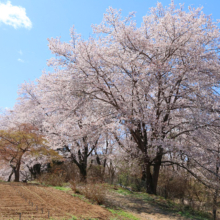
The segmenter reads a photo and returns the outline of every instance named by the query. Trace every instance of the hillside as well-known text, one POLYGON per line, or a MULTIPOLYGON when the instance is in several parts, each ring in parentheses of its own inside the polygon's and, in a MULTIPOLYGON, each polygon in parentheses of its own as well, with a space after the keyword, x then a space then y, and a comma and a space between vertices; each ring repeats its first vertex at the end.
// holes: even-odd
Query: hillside
POLYGON ((37 220, 49 219, 75 220, 73 219, 84 220, 147 220, 187 220, 191 219, 196 220, 206 220, 211 219, 208 214, 196 212, 191 209, 174 203, 161 197, 145 194, 147 193, 135 193, 119 187, 114 187, 108 186, 106 198, 103 206, 95 205, 89 200, 82 195, 76 194, 68 187, 48 187, 36 184, 14 183, 10 183, 0 182, 0 193, 1 197, 0 204, 0 220, 34 219, 37 220))
POLYGON ((93 218, 105 220, 109 218, 110 212, 99 206, 86 203, 78 198, 70 195, 63 192, 50 187, 45 187, 41 186, 17 183, 0 183, 0 193, 1 197, 0 204, 0 220, 13 219, 19 219, 21 214, 21 219, 48 219, 48 216, 54 219, 73 219, 70 217, 75 217, 87 219, 89 218, 93 218))

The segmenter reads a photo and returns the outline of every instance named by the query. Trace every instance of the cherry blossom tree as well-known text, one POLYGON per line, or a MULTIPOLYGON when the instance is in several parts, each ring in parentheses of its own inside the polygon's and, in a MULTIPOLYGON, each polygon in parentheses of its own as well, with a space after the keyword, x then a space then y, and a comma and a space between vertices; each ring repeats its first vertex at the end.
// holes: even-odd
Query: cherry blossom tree
POLYGON ((28 109, 24 112, 29 115, 24 117, 36 124, 37 124, 47 139, 51 148, 57 150, 67 159, 76 164, 79 169, 81 177, 81 181, 86 181, 89 158, 97 151, 99 139, 100 139, 102 123, 102 117, 98 113, 99 107, 83 94, 75 92, 74 87, 68 75, 60 74, 58 70, 54 73, 44 74, 38 79, 36 84, 32 83, 26 83, 21 86, 19 99, 21 107, 21 109, 28 109))
MULTIPOLYGON (((143 17, 143 22, 138 28, 133 18, 134 13, 123 19, 120 11, 110 8, 107 11, 101 24, 93 27, 95 36, 86 41, 76 34, 74 29, 71 30, 71 41, 67 43, 62 43, 59 38, 49 40, 49 48, 56 56, 49 61, 48 65, 53 66, 56 72, 68 78, 67 85, 71 85, 71 90, 76 94, 83 95, 102 110, 98 113, 104 118, 105 125, 115 131, 119 131, 119 127, 123 126, 124 135, 130 135, 130 141, 134 143, 134 148, 140 149, 143 171, 146 176, 146 182, 147 192, 156 194, 156 190, 161 163, 164 156, 173 152, 187 149, 181 142, 181 138, 198 130, 214 126, 219 117, 219 97, 218 90, 220 79, 220 73, 219 44, 220 36, 218 24, 212 20, 211 16, 207 16, 202 12, 202 8, 188 8, 188 11, 184 11, 183 6, 177 8, 172 1, 170 7, 164 7, 159 2, 155 8, 151 8, 150 14, 143 17)), ((190 144, 187 151, 191 151, 190 144)))

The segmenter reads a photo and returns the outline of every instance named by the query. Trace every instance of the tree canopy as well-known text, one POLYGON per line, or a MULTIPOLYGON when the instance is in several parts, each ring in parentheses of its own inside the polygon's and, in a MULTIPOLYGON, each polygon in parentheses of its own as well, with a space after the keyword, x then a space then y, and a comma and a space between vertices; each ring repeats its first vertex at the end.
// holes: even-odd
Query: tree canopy
MULTIPOLYGON (((14 110, 22 122, 31 123, 39 129, 40 133, 46 137, 51 148, 55 149, 60 147, 67 146, 75 161, 77 153, 80 159, 85 151, 88 156, 94 156, 103 148, 107 149, 107 143, 116 143, 118 147, 125 149, 130 158, 137 157, 141 166, 143 177, 146 181, 147 192, 156 194, 159 172, 162 164, 174 164, 185 169, 206 185, 211 185, 210 176, 216 177, 216 148, 219 144, 219 110, 220 63, 219 50, 220 34, 218 24, 202 12, 202 8, 189 8, 186 12, 183 7, 177 8, 172 1, 169 7, 163 7, 161 3, 151 9, 150 14, 144 16, 142 24, 139 28, 134 19, 134 13, 130 13, 127 17, 123 18, 121 12, 110 7, 107 11, 101 24, 93 26, 94 35, 85 41, 72 27, 70 42, 61 42, 60 38, 49 38, 49 48, 55 56, 48 61, 48 65, 54 68, 53 72, 45 73, 34 83, 26 83, 21 86, 19 101, 14 110), (112 137, 110 142, 97 142, 99 138, 108 137, 112 137)), ((107 152, 117 152, 111 150, 107 152)))

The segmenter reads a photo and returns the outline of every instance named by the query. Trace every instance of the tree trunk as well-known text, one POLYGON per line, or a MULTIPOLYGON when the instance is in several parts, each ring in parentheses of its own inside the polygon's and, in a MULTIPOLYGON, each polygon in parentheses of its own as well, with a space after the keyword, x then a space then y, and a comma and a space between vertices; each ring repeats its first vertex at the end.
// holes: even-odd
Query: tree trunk
POLYGON ((159 175, 161 164, 163 150, 160 146, 159 149, 159 150, 156 157, 154 161, 153 177, 153 194, 157 195, 156 194, 158 181, 159 175))
POLYGON ((216 220, 217 220, 217 203, 218 189, 215 189, 213 197, 213 219, 216 220))
POLYGON ((15 173, 15 180, 13 181, 18 182, 19 182, 19 175, 20 177, 19 173, 20 175, 19 170, 16 170, 15 173))
POLYGON ((142 181, 146 181, 146 171, 145 173, 143 166, 142 168, 142 175, 141 179, 142 181))
POLYGON ((157 164, 155 166, 154 164, 153 175, 151 172, 150 167, 152 166, 148 165, 147 164, 146 177, 147 175, 146 182, 146 189, 147 189, 146 191, 147 193, 156 195, 157 193, 157 187, 159 175, 160 166, 161 165, 157 164))
POLYGON ((218 183, 217 187, 214 191, 213 198, 213 219, 216 220, 217 220, 217 203, 218 193, 219 189, 218 191, 219 183, 218 175, 219 171, 219 158, 220 148, 218 148, 218 154, 216 164, 216 173, 217 177, 216 180, 218 183))
POLYGON ((112 185, 114 183, 115 171, 112 161, 111 159, 110 161, 109 172, 110 184, 112 185))
POLYGON ((14 169, 12 169, 12 171, 8 178, 7 182, 10 182, 11 180, 11 178, 14 173, 14 169))
POLYGON ((80 171, 80 182, 85 182, 86 184, 87 180, 87 170, 85 166, 82 165, 79 167, 80 171))
POLYGON ((146 192, 150 194, 154 194, 154 191, 153 180, 150 168, 151 168, 151 164, 149 163, 147 164, 146 165, 146 170, 145 168, 146 176, 146 192))
POLYGON ((156 195, 157 193, 157 187, 159 175, 160 167, 161 166, 162 154, 163 149, 159 148, 159 150, 156 157, 155 158, 152 163, 151 163, 147 157, 145 160, 145 165, 144 174, 142 171, 142 175, 143 177, 145 172, 146 180, 146 191, 147 193, 156 195), (153 166, 153 170, 151 172, 151 166, 153 166))
POLYGON ((15 176, 15 180, 13 181, 18 182, 19 182, 20 172, 20 170, 21 160, 18 160, 15 171, 14 170, 15 176))
MULTIPOLYGON (((78 157, 78 161, 77 162, 76 155, 73 153, 71 153, 71 157, 72 163, 76 164, 79 169, 80 173, 80 182, 87 182, 87 166, 88 152, 88 148, 86 147, 85 146, 84 151, 82 154, 80 150, 78 150, 77 157, 78 157)), ((70 150, 69 151, 70 153, 70 150)))

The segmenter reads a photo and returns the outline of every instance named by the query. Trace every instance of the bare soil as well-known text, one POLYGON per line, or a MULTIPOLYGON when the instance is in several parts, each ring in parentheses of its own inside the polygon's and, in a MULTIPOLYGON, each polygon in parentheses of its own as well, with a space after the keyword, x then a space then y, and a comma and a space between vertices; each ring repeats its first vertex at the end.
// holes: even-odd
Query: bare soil
POLYGON ((15 219, 19 220, 20 214, 22 220, 31 219, 39 220, 40 219, 69 219, 73 216, 77 217, 81 219, 90 219, 94 218, 102 220, 106 220, 110 218, 111 215, 110 212, 101 207, 97 205, 93 205, 85 202, 64 192, 54 189, 50 187, 45 187, 37 185, 33 185, 20 183, 0 183, 0 219, 3 220, 15 219))

